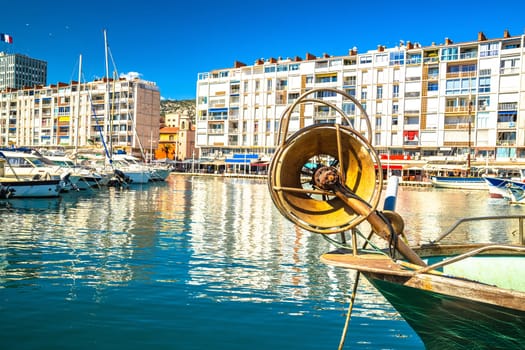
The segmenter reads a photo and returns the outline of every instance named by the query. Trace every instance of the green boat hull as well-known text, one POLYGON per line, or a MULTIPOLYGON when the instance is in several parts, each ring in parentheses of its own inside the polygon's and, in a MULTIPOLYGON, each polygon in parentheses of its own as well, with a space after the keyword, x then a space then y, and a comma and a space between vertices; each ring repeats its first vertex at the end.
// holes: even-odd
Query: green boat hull
POLYGON ((441 294, 386 281, 372 274, 364 273, 367 278, 393 306, 421 338, 427 349, 466 349, 470 350, 481 349, 525 349, 525 311, 503 308, 470 300, 441 294))

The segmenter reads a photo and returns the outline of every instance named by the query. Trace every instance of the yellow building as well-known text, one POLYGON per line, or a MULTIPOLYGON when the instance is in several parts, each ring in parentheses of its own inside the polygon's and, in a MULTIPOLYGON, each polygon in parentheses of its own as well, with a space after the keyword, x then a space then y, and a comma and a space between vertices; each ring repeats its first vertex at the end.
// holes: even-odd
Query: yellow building
POLYGON ((195 148, 195 129, 190 120, 188 113, 175 113, 166 115, 166 119, 171 121, 168 127, 161 128, 159 131, 159 140, 158 147, 155 153, 155 159, 161 159, 168 158, 168 159, 181 161, 194 158, 198 158, 195 148))

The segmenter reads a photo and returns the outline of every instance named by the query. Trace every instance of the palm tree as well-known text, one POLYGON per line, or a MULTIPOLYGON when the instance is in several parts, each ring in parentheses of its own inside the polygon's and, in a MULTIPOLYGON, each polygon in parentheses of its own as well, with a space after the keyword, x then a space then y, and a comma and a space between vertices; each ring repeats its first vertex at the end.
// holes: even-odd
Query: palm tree
POLYGON ((162 151, 166 154, 166 158, 170 159, 169 158, 169 155, 172 150, 172 145, 170 144, 164 144, 162 147, 162 151))

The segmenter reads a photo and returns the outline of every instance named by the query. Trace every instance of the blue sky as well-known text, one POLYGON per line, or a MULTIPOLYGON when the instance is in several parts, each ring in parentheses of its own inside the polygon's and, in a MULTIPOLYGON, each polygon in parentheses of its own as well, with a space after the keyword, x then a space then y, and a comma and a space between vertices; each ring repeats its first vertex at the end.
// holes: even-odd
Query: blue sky
POLYGON ((459 0, 423 1, 407 0, 403 2, 377 0, 371 1, 334 0, 330 1, 282 1, 192 0, 184 1, 157 0, 135 1, 109 0, 68 1, 58 0, 8 1, 2 5, 0 32, 10 34, 14 39, 13 44, 0 43, 0 51, 25 54, 48 62, 48 84, 78 80, 79 55, 83 60, 83 82, 105 76, 104 29, 107 33, 109 48, 114 64, 110 60, 110 72, 116 71, 120 74, 138 73, 143 79, 156 82, 164 99, 195 99, 197 73, 231 67, 236 60, 252 65, 257 58, 305 56, 307 52, 319 56, 325 53, 335 56, 346 55, 353 46, 364 52, 382 45, 393 47, 401 41, 419 42, 423 46, 443 43, 445 36, 456 42, 476 40, 478 31, 483 31, 488 38, 500 38, 506 28, 513 35, 521 35, 525 29, 525 2, 521 0, 503 2, 459 0))

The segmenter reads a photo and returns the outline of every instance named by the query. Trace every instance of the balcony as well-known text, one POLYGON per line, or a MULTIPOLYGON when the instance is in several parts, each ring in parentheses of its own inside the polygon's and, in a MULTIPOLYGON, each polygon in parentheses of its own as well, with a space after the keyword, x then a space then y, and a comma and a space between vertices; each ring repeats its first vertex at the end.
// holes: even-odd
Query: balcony
POLYGON ((447 106, 445 109, 445 113, 455 114, 458 113, 462 113, 467 114, 469 111, 469 106, 447 106))
POLYGON ((520 70, 519 67, 507 67, 503 68, 500 68, 500 74, 502 75, 506 75, 519 74, 520 70))
POLYGON ((497 124, 497 128, 500 129, 516 129, 516 123, 514 122, 500 122, 498 123, 497 124))
POLYGON ((469 123, 449 123, 451 124, 446 124, 444 125, 444 129, 449 130, 464 130, 469 128, 469 123))

